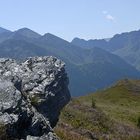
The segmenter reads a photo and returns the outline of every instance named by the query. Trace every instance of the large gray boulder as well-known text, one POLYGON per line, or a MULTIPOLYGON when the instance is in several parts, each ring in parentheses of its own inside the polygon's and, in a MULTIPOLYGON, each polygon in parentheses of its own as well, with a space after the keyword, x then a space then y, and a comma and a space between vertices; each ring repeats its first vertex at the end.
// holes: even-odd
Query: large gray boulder
POLYGON ((14 60, 1 58, 0 61, 0 132, 0 140, 8 139, 15 140, 13 139, 21 140, 19 139, 28 140, 58 140, 57 136, 54 133, 52 128, 55 126, 58 120, 61 109, 69 102, 70 98, 70 94, 68 88, 68 78, 64 68, 65 64, 57 58, 51 57, 38 57, 28 58, 24 63, 18 63, 14 60))

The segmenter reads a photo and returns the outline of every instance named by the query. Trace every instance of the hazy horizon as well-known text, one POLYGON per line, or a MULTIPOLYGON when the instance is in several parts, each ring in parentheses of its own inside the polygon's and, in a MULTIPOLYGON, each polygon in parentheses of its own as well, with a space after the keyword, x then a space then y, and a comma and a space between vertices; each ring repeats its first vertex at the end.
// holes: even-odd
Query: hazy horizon
POLYGON ((59 1, 51 0, 52 1, 47 0, 37 1, 30 0, 30 1, 26 0, 22 1, 14 0, 10 1, 6 0, 1 2, 0 9, 0 22, 1 20, 0 26, 4 28, 8 29, 12 31, 25 27, 29 28, 41 34, 48 33, 48 32, 65 39, 66 40, 71 41, 75 37, 83 38, 87 40, 93 38, 91 39, 96 39, 109 38, 118 33, 127 32, 140 29, 139 23, 140 23, 139 15, 140 11, 139 7, 140 1, 138 0, 133 1, 129 0, 120 1, 122 0, 115 1, 107 0, 103 1, 99 0, 81 0, 73 1, 75 0, 67 1, 63 0, 59 1))
MULTIPOLYGON (((81 38, 78 36, 73 37, 72 40, 68 40, 59 36, 57 36, 58 37, 59 37, 69 42, 71 42, 74 38, 78 38, 83 39, 87 41, 93 39, 93 40, 96 39, 94 40, 98 39, 96 40, 100 39, 98 40, 103 39, 109 39, 113 37, 117 34, 127 33, 128 31, 128 33, 131 32, 135 31, 139 31, 140 29, 137 30, 127 31, 114 34, 113 35, 109 37, 97 38, 87 38, 89 39, 85 38, 81 38)), ((31 30, 43 36, 44 35, 48 33, 52 34, 52 33, 50 32, 46 32, 42 34, 34 30, 27 27, 22 27, 18 29, 14 30, 7 29, 6 27, 1 27, 0 25, 0 29, 1 28, 14 32, 19 30, 22 29, 26 28, 31 30)), ((56 36, 56 35, 57 34, 53 34, 54 35, 56 36)))

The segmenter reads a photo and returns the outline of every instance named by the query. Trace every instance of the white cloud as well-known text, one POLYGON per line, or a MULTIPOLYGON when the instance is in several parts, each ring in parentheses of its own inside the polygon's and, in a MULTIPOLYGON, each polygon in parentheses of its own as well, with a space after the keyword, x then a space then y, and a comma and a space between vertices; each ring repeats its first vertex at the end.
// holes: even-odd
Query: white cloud
POLYGON ((106 20, 107 19, 111 21, 115 21, 115 17, 111 16, 113 15, 107 14, 106 16, 106 20))
POLYGON ((105 10, 103 11, 102 12, 102 13, 105 17, 106 19, 111 21, 115 21, 115 17, 110 14, 109 13, 109 12, 105 10))

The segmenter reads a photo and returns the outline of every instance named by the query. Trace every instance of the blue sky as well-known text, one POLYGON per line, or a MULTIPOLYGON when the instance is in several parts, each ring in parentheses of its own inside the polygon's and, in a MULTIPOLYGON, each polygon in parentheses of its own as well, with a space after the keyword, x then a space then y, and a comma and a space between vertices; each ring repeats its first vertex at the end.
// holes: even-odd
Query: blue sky
POLYGON ((140 0, 0 0, 0 26, 12 30, 16 30, 23 27, 27 27, 33 30, 42 34, 49 32, 70 41, 75 37, 85 38, 83 39, 107 38, 113 36, 114 34, 129 31, 136 30, 140 29, 140 0))

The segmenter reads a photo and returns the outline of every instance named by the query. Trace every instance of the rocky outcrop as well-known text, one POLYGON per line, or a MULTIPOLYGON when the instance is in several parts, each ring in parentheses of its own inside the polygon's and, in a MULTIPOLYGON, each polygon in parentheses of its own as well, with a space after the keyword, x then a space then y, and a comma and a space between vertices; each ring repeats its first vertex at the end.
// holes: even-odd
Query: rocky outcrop
POLYGON ((57 136, 54 133, 52 128, 56 125, 59 117, 60 111, 70 100, 70 94, 68 88, 68 80, 67 75, 64 68, 64 63, 56 58, 49 56, 51 57, 38 57, 28 58, 25 62, 18 64, 15 60, 9 59, 0 59, 0 132, 0 139, 2 140, 6 139, 11 140, 16 140, 14 139, 21 140, 19 139, 28 140, 58 140, 57 136))

